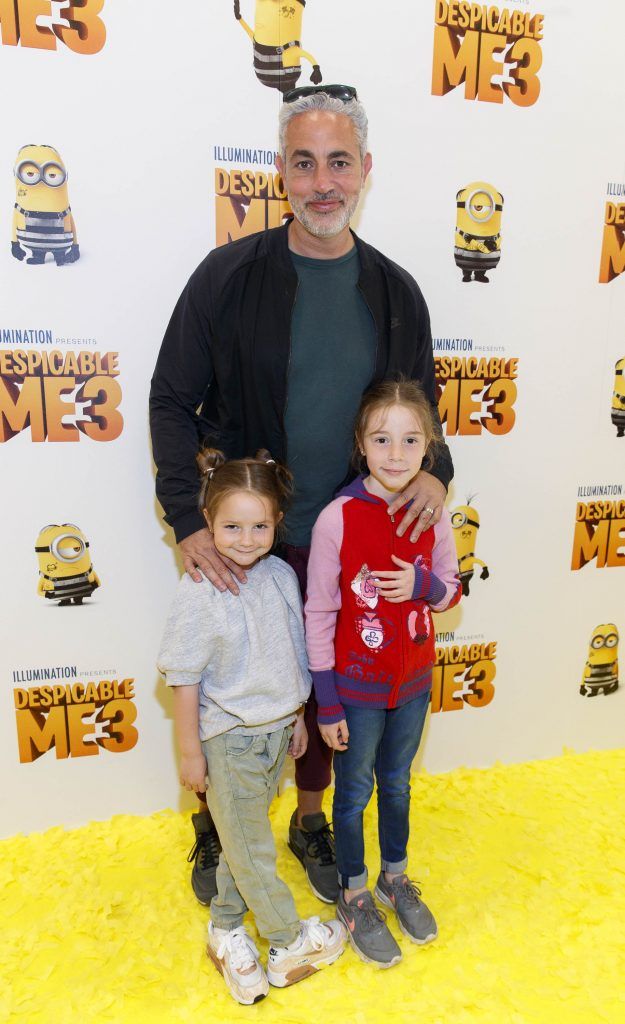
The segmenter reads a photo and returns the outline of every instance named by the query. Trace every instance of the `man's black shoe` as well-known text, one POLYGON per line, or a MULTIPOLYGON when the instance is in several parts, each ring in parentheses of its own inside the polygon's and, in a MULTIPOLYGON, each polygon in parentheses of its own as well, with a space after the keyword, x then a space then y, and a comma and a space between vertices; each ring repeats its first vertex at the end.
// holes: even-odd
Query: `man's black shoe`
POLYGON ((214 825, 208 811, 203 811, 191 816, 196 836, 195 843, 187 858, 188 862, 194 862, 191 877, 192 888, 199 902, 204 905, 209 905, 212 899, 217 894, 216 877, 216 871, 221 849, 221 845, 214 825))
POLYGON ((325 903, 334 903, 338 900, 339 887, 336 863, 334 837, 323 811, 303 816, 301 828, 296 825, 296 812, 294 812, 290 821, 288 846, 304 866, 309 884, 315 895, 325 903))

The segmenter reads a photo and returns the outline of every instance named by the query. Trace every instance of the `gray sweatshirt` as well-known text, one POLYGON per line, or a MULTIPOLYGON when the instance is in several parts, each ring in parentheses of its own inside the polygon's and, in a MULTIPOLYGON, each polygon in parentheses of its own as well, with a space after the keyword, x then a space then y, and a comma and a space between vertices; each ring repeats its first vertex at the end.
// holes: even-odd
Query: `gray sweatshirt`
POLYGON ((157 664, 170 686, 199 685, 200 721, 200 740, 206 740, 230 730, 270 732, 292 722, 296 711, 308 698, 311 688, 304 634, 301 596, 295 573, 286 563, 274 556, 267 556, 247 572, 247 583, 239 585, 239 595, 218 591, 206 578, 195 584, 186 573, 181 579, 166 624, 157 664))

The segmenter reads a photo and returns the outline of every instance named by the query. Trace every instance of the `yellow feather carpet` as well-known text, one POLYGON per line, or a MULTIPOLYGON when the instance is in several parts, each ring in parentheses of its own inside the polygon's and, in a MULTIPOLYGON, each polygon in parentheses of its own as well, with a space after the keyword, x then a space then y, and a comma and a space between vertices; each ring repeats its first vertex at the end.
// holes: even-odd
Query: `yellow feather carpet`
MULTIPOLYGON (((236 1005, 203 950, 208 911, 196 903, 190 888, 186 856, 194 837, 189 816, 166 811, 146 818, 123 816, 68 832, 58 827, 43 834, 12 838, 0 844, 0 918, 3 936, 0 973, 0 1020, 30 1024, 203 1022, 260 1021, 270 1024, 396 1024, 534 1024, 625 1023, 625 750, 560 757, 551 761, 414 777, 409 874, 420 883, 439 924, 439 940, 426 947, 414 946, 390 923, 405 955, 401 965, 384 972, 362 963, 349 948, 335 965, 287 990, 271 990, 268 998, 251 1008, 236 1005)), ((281 876, 291 885, 301 916, 331 917, 333 908, 320 904, 305 886, 303 871, 284 843, 295 794, 289 789, 272 807, 281 876)), ((378 870, 375 811, 371 806, 365 823, 370 874, 378 870)))

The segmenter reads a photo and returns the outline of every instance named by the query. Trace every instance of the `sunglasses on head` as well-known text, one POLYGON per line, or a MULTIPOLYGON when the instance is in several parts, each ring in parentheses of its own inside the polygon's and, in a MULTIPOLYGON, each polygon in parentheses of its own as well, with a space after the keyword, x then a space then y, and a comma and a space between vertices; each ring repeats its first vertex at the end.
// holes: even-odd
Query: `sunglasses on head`
POLYGON ((322 85, 314 86, 306 86, 293 89, 285 93, 283 99, 284 104, 294 102, 299 99, 320 93, 324 93, 334 98, 347 102, 358 99, 355 87, 339 84, 322 85))

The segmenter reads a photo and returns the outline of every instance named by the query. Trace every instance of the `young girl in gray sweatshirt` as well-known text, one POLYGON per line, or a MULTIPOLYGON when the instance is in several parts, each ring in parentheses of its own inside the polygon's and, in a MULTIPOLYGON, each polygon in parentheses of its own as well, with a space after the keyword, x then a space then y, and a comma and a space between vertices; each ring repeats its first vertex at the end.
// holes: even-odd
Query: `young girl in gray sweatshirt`
POLYGON ((293 484, 290 473, 263 451, 254 459, 226 461, 221 453, 209 448, 197 457, 203 480, 199 502, 218 553, 243 568, 248 579, 237 595, 217 589, 204 577, 199 584, 186 575, 181 579, 165 628, 158 667, 174 690, 174 716, 181 755, 180 780, 187 790, 204 791, 222 846, 217 875, 217 896, 212 899, 207 951, 236 1001, 249 1005, 268 995, 268 983, 282 988, 296 982, 338 959, 344 948, 344 931, 338 921, 299 920, 291 892, 276 874, 276 851, 268 815, 287 751, 296 759, 306 751, 307 739, 302 710, 311 688, 304 636, 301 600, 296 574, 286 563, 269 554, 293 484), (257 930, 270 944, 267 974, 260 963, 255 945, 242 924, 247 909, 254 913, 257 930))

